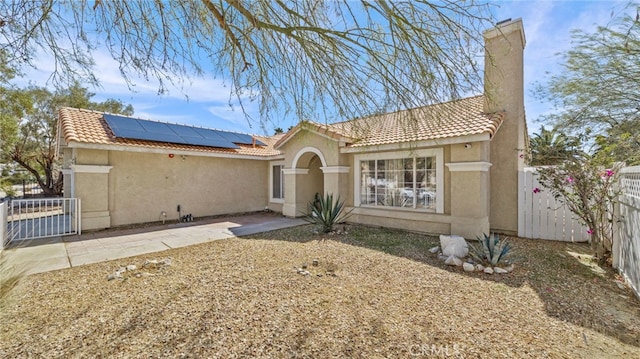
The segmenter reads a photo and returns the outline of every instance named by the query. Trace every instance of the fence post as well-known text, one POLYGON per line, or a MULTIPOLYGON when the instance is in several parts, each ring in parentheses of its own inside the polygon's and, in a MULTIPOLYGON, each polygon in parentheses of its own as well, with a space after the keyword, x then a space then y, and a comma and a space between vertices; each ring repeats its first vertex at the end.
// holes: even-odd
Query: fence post
MULTIPOLYGON (((614 269, 618 269, 620 258, 620 239, 621 241, 620 233, 621 227, 620 229, 621 220, 620 201, 622 198, 623 194, 619 192, 617 200, 613 202, 612 233, 612 266, 614 269)), ((615 190, 617 191, 621 187, 617 184, 615 190)))
POLYGON ((0 230, 0 252, 3 250, 6 242, 8 233, 7 232, 7 224, 8 226, 7 217, 7 209, 8 207, 7 202, 4 202, 0 203, 0 225, 1 223, 0 230))

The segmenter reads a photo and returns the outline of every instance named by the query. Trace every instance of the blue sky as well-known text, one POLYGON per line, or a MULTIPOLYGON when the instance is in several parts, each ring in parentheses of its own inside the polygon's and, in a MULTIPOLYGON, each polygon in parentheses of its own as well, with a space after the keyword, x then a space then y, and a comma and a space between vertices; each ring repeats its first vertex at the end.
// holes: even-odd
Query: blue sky
MULTIPOLYGON (((601 1, 494 1, 493 13, 497 20, 523 18, 527 43, 525 50, 525 103, 530 132, 538 132, 540 125, 536 120, 542 115, 552 110, 551 105, 536 100, 532 92, 536 82, 544 81, 547 73, 556 73, 561 70, 559 53, 571 47, 570 32, 573 28, 592 32, 598 25, 606 25, 611 19, 612 12, 616 14, 622 12, 627 1, 601 1)), ((171 88, 169 94, 158 96, 156 83, 136 82, 135 92, 131 91, 120 75, 117 63, 109 57, 96 53, 96 70, 103 87, 90 90, 96 93, 94 100, 99 101, 109 98, 114 98, 134 106, 136 117, 166 122, 190 124, 198 126, 251 133, 265 134, 258 124, 248 122, 239 108, 229 107, 230 88, 223 80, 210 77, 196 78, 185 84, 183 89, 171 88)), ((247 103, 249 112, 258 119, 257 104, 247 103)), ((294 124, 291 120, 276 125, 285 129, 294 124)), ((273 127, 267 127, 267 134, 273 134, 273 127)), ((41 69, 47 69, 46 63, 42 63, 41 69)))

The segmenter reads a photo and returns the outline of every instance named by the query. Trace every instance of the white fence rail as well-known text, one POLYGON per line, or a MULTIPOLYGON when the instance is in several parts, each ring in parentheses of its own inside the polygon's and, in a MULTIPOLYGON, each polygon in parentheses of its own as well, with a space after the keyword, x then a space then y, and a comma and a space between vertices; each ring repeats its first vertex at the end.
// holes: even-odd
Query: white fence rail
POLYGON ((6 222, 7 238, 6 243, 9 244, 13 242, 56 236, 75 234, 80 234, 80 203, 78 199, 74 198, 40 198, 38 199, 24 199, 14 200, 9 203, 8 208, 6 222))
POLYGON ((588 228, 580 223, 577 217, 560 201, 556 200, 550 191, 542 186, 538 180, 538 175, 535 167, 528 167, 519 173, 519 203, 518 236, 525 238, 580 242, 589 241, 588 228))
POLYGON ((5 225, 7 222, 7 202, 1 202, 0 205, 0 223, 3 225, 0 225, 0 251, 2 251, 7 243, 8 243, 7 230, 7 226, 5 225))
POLYGON ((622 168, 620 176, 620 185, 621 193, 616 210, 616 221, 617 225, 614 231, 613 248, 613 266, 619 270, 619 271, 633 289, 640 299, 640 166, 622 168))

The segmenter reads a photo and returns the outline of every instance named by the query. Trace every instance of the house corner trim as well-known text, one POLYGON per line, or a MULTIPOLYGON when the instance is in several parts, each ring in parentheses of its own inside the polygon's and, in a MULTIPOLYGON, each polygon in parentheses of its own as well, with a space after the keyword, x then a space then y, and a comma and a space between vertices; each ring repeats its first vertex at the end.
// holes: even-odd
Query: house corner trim
POLYGON ((458 162, 456 163, 447 163, 445 164, 448 168, 450 172, 487 172, 492 165, 491 163, 487 162, 458 162))
POLYGON ((330 173, 349 173, 351 167, 347 166, 327 166, 325 167, 320 167, 323 173, 327 174, 330 173))
POLYGON ((291 174, 298 175, 307 174, 309 173, 309 169, 303 168, 286 168, 281 171, 286 175, 290 175, 291 174))
POLYGON ((109 173, 113 166, 97 165, 71 165, 71 170, 76 173, 109 173))

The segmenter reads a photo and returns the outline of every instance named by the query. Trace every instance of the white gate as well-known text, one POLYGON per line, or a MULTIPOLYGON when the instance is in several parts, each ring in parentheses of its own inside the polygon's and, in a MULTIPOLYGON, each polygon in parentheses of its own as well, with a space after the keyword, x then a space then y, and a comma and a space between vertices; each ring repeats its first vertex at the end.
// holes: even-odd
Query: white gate
POLYGON ((582 242, 589 240, 588 228, 580 223, 576 215, 572 213, 566 205, 555 199, 551 191, 543 187, 538 181, 538 176, 535 167, 528 167, 519 173, 518 236, 524 238, 582 242))
POLYGON ((29 240, 40 238, 76 234, 80 234, 80 201, 76 198, 39 198, 37 199, 19 199, 11 201, 9 205, 7 219, 7 245, 13 242, 29 240))

